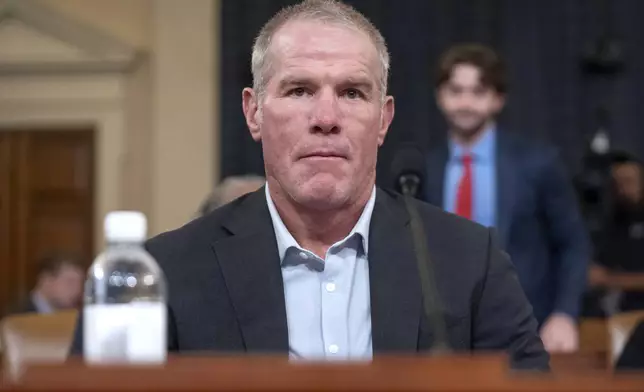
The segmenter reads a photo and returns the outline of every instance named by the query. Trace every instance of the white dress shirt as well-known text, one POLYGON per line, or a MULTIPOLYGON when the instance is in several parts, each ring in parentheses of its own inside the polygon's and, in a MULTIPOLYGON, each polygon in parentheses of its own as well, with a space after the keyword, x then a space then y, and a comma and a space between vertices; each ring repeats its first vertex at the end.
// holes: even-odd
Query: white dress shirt
POLYGON ((356 225, 344 239, 332 245, 323 259, 299 245, 284 224, 275 207, 267 185, 266 190, 266 198, 276 237, 281 264, 285 295, 289 342, 289 351, 291 359, 372 359, 372 338, 368 254, 369 229, 376 196, 375 187, 356 225))

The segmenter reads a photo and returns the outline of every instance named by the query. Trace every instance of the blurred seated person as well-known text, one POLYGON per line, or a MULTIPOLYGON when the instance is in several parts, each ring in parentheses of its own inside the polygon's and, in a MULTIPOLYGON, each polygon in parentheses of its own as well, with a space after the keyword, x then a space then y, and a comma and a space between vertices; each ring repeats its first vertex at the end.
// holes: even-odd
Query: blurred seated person
POLYGON ((69 255, 55 255, 43 258, 39 264, 39 269, 36 286, 26 301, 13 309, 12 314, 36 312, 45 314, 78 307, 81 302, 81 298, 85 274, 84 270, 78 260, 69 255))
POLYGON ((611 173, 614 184, 615 198, 615 207, 612 215, 605 224, 597 246, 597 257, 595 265, 591 267, 589 277, 591 286, 622 291, 616 310, 622 311, 639 310, 644 309, 644 170, 641 162, 626 153, 616 153, 613 157, 611 167, 611 173))
POLYGON ((265 178, 255 175, 245 175, 243 176, 233 176, 225 178, 215 189, 202 203, 198 211, 198 216, 203 216, 228 203, 244 195, 255 191, 265 185, 265 178))

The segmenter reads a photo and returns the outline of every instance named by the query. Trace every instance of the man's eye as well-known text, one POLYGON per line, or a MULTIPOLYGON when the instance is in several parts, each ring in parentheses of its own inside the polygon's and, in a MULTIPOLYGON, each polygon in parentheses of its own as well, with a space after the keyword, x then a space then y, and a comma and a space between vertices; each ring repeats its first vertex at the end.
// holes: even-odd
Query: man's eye
POLYGON ((298 87, 291 90, 290 89, 289 95, 292 95, 297 97, 301 97, 305 95, 306 94, 306 90, 302 87, 298 87))
POLYGON ((359 90, 355 89, 349 89, 345 91, 345 93, 346 97, 350 99, 357 99, 362 97, 363 95, 359 90))

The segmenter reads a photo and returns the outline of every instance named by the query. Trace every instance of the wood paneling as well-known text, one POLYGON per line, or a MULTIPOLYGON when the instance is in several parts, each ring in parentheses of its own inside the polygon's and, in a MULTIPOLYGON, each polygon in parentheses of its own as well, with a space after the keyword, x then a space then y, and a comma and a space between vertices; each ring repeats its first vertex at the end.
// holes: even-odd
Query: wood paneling
POLYGON ((90 130, 60 130, 10 131, 0 129, 0 236, 3 245, 0 250, 0 281, 4 290, 0 295, 0 308, 4 310, 27 295, 36 282, 37 262, 42 257, 55 252, 69 252, 79 255, 88 266, 94 254, 93 237, 94 132, 90 130))
MULTIPOLYGON (((11 194, 11 161, 12 161, 9 135, 5 133, 0 132, 0 304, 2 306, 8 302, 10 297, 10 288, 9 261, 11 257, 11 239, 10 235, 11 221, 11 207, 12 203, 11 194)), ((4 310, 3 306, 0 311, 4 310)))

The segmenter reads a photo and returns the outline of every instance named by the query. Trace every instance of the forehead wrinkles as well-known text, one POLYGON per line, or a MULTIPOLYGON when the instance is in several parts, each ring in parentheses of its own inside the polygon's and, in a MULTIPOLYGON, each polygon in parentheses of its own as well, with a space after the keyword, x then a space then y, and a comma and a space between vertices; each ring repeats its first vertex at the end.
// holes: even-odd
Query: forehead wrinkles
MULTIPOLYGON (((381 71, 379 65, 377 49, 367 34, 359 30, 346 26, 339 26, 332 24, 322 24, 318 22, 293 21, 288 23, 277 31, 268 48, 267 55, 267 79, 272 79, 278 66, 298 68, 298 62, 304 58, 309 59, 318 59, 328 61, 332 64, 336 60, 354 60, 364 67, 364 72, 373 78, 373 82, 377 84, 381 71)), ((306 64, 300 68, 307 68, 306 64)))

